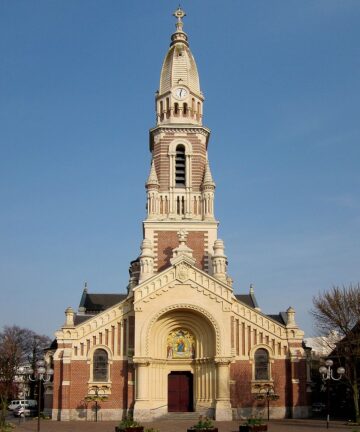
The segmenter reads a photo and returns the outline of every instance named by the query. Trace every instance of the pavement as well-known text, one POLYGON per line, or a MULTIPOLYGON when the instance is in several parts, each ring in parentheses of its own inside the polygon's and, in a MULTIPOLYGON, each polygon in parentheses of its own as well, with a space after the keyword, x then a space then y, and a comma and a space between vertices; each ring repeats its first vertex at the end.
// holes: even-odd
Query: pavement
MULTIPOLYGON (((287 419, 283 420, 273 420, 268 423, 268 432, 331 432, 331 430, 335 432, 345 431, 348 432, 360 432, 360 427, 352 426, 343 421, 334 421, 330 422, 330 428, 326 430, 326 423, 324 420, 304 419, 287 419)), ((104 422, 73 421, 69 422, 61 422, 49 420, 41 420, 41 432, 114 432, 117 422, 104 421, 104 422)), ((194 424, 193 420, 166 420, 149 423, 144 423, 145 429, 150 428, 156 429, 160 432, 186 432, 188 427, 194 424)), ((26 419, 26 421, 13 420, 15 427, 14 432, 24 432, 37 431, 37 419, 26 419)), ((238 432, 241 421, 232 421, 230 422, 213 422, 220 432, 238 432)))

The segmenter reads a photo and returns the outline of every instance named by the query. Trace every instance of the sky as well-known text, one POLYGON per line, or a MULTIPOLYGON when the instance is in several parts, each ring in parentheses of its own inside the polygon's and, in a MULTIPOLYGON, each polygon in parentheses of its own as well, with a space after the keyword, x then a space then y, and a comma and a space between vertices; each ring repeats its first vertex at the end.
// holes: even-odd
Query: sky
MULTIPOLYGON (((139 255, 146 199, 144 184, 150 168, 149 129, 155 126, 154 95, 158 88, 161 66, 175 28, 173 13, 179 3, 167 0, 71 0, 0 0, 0 327, 16 324, 50 336, 63 324, 65 307, 77 309, 85 281, 90 292, 125 293, 128 280, 128 263, 139 255)), ((201 88, 205 96, 204 124, 211 129, 209 160, 216 186, 215 215, 220 222, 219 235, 224 241, 235 292, 246 293, 252 283, 259 304, 264 313, 277 313, 293 306, 296 311, 296 321, 308 336, 318 334, 310 314, 313 296, 334 286, 360 282, 360 169, 360 112, 360 0, 183 0, 181 4, 186 13, 184 24, 199 71, 201 88)))

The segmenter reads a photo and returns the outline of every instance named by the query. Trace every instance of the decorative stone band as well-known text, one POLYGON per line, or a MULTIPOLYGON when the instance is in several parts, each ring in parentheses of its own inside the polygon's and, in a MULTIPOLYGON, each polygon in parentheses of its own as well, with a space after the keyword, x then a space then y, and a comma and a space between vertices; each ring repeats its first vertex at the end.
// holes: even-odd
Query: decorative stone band
POLYGON ((133 357, 133 363, 139 365, 144 366, 148 366, 150 363, 150 358, 146 357, 133 357))
POLYGON ((231 357, 215 357, 215 364, 222 365, 227 365, 233 362, 233 358, 231 357))
POLYGON ((151 133, 159 133, 163 132, 168 133, 174 132, 179 133, 195 133, 193 134, 199 133, 205 136, 209 135, 210 131, 209 129, 203 126, 195 127, 173 127, 165 126, 167 127, 162 126, 158 126, 155 128, 150 130, 151 133))

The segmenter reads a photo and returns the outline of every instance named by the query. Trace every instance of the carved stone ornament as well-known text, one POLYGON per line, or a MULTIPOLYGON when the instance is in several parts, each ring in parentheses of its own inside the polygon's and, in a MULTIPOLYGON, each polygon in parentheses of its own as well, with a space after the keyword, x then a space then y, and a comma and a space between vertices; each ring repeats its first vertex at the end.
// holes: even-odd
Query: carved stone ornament
POLYGON ((176 277, 179 281, 183 282, 189 279, 189 268, 186 264, 182 263, 180 263, 176 268, 176 277))
POLYGON ((230 364, 233 360, 232 358, 226 357, 216 357, 215 359, 215 363, 219 365, 226 365, 230 364))

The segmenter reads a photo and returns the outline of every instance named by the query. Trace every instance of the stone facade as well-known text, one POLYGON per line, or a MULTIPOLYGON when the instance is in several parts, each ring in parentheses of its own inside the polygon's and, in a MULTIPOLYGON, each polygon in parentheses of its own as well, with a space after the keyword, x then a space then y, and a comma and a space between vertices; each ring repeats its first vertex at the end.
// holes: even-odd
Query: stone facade
POLYGON ((265 403, 257 397, 264 388, 276 392, 278 398, 271 403, 271 417, 301 417, 307 414, 306 372, 305 355, 302 346, 303 332, 296 326, 294 309, 274 315, 266 315, 259 309, 252 286, 249 293, 241 295, 234 294, 232 279, 228 276, 224 242, 218 238, 218 223, 214 215, 215 182, 212 177, 207 153, 210 131, 202 125, 204 100, 195 61, 190 50, 187 36, 183 29, 183 11, 179 8, 175 13, 177 20, 176 29, 161 71, 160 90, 156 96, 157 123, 150 133, 151 169, 146 183, 147 199, 147 216, 143 224, 144 236, 139 257, 131 262, 129 283, 126 295, 90 294, 85 287, 77 314, 68 307, 64 326, 56 333, 56 347, 47 355, 54 365, 52 412, 54 420, 93 419, 95 399, 100 407, 97 418, 104 420, 118 419, 131 411, 137 420, 150 420, 166 416, 169 412, 192 411, 222 420, 229 420, 264 411, 265 403))

